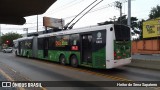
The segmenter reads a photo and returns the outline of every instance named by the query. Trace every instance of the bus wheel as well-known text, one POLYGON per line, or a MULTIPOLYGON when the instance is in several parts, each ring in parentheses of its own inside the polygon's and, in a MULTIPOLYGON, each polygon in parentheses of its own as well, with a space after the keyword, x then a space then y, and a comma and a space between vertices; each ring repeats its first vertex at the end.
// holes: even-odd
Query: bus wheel
POLYGON ((71 58, 71 66, 76 67, 78 67, 78 60, 76 56, 74 54, 71 58))
POLYGON ((60 55, 60 59, 59 57, 60 60, 59 60, 62 65, 66 65, 66 60, 64 55, 60 55))

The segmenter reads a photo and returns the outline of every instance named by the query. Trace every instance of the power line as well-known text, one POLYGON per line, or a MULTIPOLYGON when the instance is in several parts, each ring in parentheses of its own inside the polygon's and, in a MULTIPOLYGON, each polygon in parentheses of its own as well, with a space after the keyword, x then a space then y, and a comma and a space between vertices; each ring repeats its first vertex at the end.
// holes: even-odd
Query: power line
MULTIPOLYGON (((76 2, 77 0, 74 0, 74 2, 71 1, 71 2, 69 2, 63 6, 62 8, 59 9, 59 10, 58 9, 55 9, 56 11, 53 10, 53 12, 50 12, 47 15, 50 15, 54 13, 66 10, 66 8, 72 7, 75 6, 76 4, 80 4, 80 2, 83 2, 84 0, 81 0, 82 1, 76 2), (65 7, 65 5, 68 7, 65 7), (69 4, 67 5, 67 4, 69 4), (68 6, 68 5, 70 5, 68 6), (63 9, 61 10, 61 9, 63 9)), ((102 6, 98 8, 96 8, 92 10, 89 13, 93 13, 93 12, 99 11, 106 8, 105 8, 112 7, 115 5, 115 2, 102 6)), ((72 18, 75 17, 76 15, 69 16, 62 19, 68 19, 68 18, 72 18)), ((123 3, 127 2, 127 0, 118 0, 123 3)))
POLYGON ((85 8, 78 14, 68 23, 62 28, 65 30, 66 30, 71 23, 80 15, 91 6, 98 1, 96 0, 94 1, 85 8))
POLYGON ((69 4, 71 5, 65 6, 60 6, 63 7, 59 9, 55 9, 51 12, 47 13, 44 14, 50 15, 54 13, 60 12, 65 10, 78 4, 79 4, 85 0, 78 1, 80 2, 75 2, 76 1, 78 0, 74 0, 74 3, 73 2, 69 4), (54 12, 54 10, 55 10, 55 11, 54 12))
MULTIPOLYGON (((93 13, 93 12, 99 11, 109 7, 113 7, 114 6, 114 2, 106 5, 104 5, 97 8, 96 8, 90 11, 89 13, 93 13)), ((79 2, 78 0, 73 0, 71 2, 69 2, 63 6, 65 6, 65 8, 67 7, 70 8, 70 7, 73 7, 74 5, 76 5, 76 4, 80 4, 80 2, 83 2, 84 0, 80 0, 79 2), (78 1, 78 2, 77 2, 78 1), (65 5, 66 5, 66 6, 65 5)), ((68 19, 69 18, 75 17, 75 15, 69 16, 62 19, 68 19)), ((120 0, 123 3, 127 2, 127 0, 120 0)), ((36 26, 33 26, 33 27, 27 27, 27 28, 36 28, 36 26)), ((31 24, 31 25, 35 23, 36 24, 36 22, 33 22, 33 23, 28 23, 28 24, 31 24)), ((63 9, 64 11, 65 9, 63 9, 64 7, 59 9, 63 9)), ((54 13, 54 11, 50 13, 54 13)), ((42 22, 39 22, 39 23, 42 23, 42 22)), ((16 28, 20 30, 19 28, 16 28)), ((11 28, 13 30, 13 28, 11 28)), ((33 21, 33 19, 32 20, 33 21)), ((58 10, 58 9, 57 10, 58 10)), ((28 21, 29 22, 29 21, 28 21)), ((26 23, 27 24, 27 23, 26 23)), ((42 26, 42 25, 41 25, 42 26)), ((14 29, 15 30, 15 29, 14 29)))
MULTIPOLYGON (((67 8, 67 5, 68 7, 71 6, 72 4, 75 3, 77 0, 73 0, 55 9, 55 10, 61 11, 64 10, 65 8, 67 8), (61 10, 61 9, 63 9, 61 10), (71 5, 70 5, 71 4, 71 5), (69 5, 69 6, 68 5, 69 5), (60 9, 60 10, 59 9, 60 9)), ((53 12, 51 11, 47 13, 47 12, 45 14, 50 15, 50 14, 53 14, 55 11, 53 10, 53 12)), ((33 21, 33 19, 29 20, 29 23, 30 21, 33 21)), ((36 21, 36 18, 34 18, 34 21, 36 21)), ((81 2, 81 1, 84 1, 84 0, 79 1, 81 2)), ((77 2, 77 5, 79 2, 77 2)), ((42 15, 39 15, 39 16, 42 16, 42 15)), ((36 17, 36 15, 34 15, 36 17)))
MULTIPOLYGON (((24 27, 20 28, 4 28, 0 29, 3 31, 4 30, 23 30, 24 27)), ((25 27, 28 28, 36 28, 38 26, 33 26, 31 27, 25 27)), ((39 27, 42 26, 44 25, 39 25, 39 27)))
MULTIPOLYGON (((98 8, 94 9, 89 12, 90 13, 96 12, 107 8, 115 6, 115 2, 112 2, 112 3, 105 5, 102 6, 98 8)), ((69 16, 62 19, 67 19, 75 17, 77 15, 71 15, 73 16, 69 16)), ((121 3, 123 3, 127 2, 127 0, 121 0, 121 3)))
POLYGON ((86 12, 77 20, 68 28, 71 29, 72 29, 75 24, 82 18, 95 7, 103 1, 104 0, 102 0, 100 1, 93 6, 86 12))

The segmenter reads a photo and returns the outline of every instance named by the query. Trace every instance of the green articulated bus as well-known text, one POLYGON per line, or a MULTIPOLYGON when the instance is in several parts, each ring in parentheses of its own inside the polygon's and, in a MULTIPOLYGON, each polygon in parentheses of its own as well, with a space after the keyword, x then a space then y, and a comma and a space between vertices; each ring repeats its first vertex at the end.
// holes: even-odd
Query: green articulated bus
POLYGON ((131 45, 130 28, 126 26, 122 25, 109 24, 107 25, 97 26, 93 26, 75 29, 61 31, 49 33, 37 36, 35 36, 20 38, 16 40, 14 40, 15 54, 19 56, 29 57, 52 61, 56 62, 60 62, 62 64, 69 64, 74 67, 80 66, 91 67, 89 68, 109 69, 128 64, 131 62, 131 45))

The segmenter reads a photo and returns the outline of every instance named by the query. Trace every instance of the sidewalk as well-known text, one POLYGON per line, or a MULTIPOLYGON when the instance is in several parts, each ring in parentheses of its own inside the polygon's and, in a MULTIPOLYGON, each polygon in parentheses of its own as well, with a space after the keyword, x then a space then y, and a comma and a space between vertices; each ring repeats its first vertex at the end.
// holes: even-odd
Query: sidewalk
POLYGON ((134 54, 133 56, 132 54, 132 59, 145 60, 150 60, 154 61, 152 60, 156 61, 160 61, 160 54, 153 54, 149 55, 145 54, 147 55, 142 54, 144 55, 140 54, 134 54))
POLYGON ((160 55, 142 55, 136 54, 138 55, 132 55, 132 63, 127 66, 131 66, 144 68, 153 69, 160 70, 160 55))

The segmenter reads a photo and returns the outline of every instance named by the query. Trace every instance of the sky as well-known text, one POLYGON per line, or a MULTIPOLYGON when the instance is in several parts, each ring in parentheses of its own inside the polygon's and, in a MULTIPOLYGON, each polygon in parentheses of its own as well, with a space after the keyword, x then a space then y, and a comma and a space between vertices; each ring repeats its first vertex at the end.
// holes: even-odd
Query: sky
MULTIPOLYGON (((91 3, 96 0, 57 0, 44 14, 40 15, 38 15, 38 31, 40 31, 44 30, 43 22, 43 18, 44 16, 54 18, 64 19, 65 20, 65 24, 71 21, 74 17, 76 15, 80 12, 91 3)), ((87 26, 96 25, 96 24, 101 22, 108 21, 115 16, 118 18, 120 15, 119 9, 113 6, 115 1, 119 1, 122 2, 122 11, 123 15, 127 15, 128 13, 128 0, 103 0, 100 4, 95 7, 92 11, 83 17, 74 27, 75 28, 83 27, 87 26)), ((155 7, 158 5, 160 5, 160 0, 131 0, 131 16, 133 17, 137 17, 139 20, 144 19, 148 19, 149 11, 150 13, 151 8, 155 7)), ((25 34, 24 28, 28 28, 28 32, 36 32, 37 30, 37 15, 33 15, 35 16, 31 16, 25 17, 26 21, 26 24, 22 25, 13 25, 1 24, 1 32, 4 34, 10 32, 15 32, 21 34, 25 34)), ((101 0, 97 0, 99 1, 101 0)))

